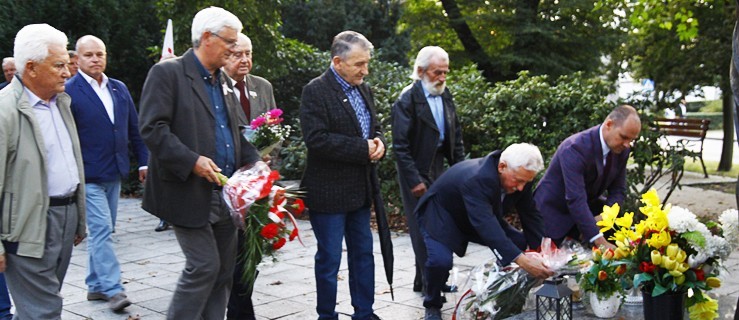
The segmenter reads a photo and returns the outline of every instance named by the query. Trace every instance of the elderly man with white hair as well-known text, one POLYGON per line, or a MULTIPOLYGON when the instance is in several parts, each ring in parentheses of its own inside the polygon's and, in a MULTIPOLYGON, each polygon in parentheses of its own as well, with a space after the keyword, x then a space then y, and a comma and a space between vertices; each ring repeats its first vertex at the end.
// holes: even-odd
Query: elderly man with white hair
POLYGON ((245 125, 246 121, 230 81, 220 69, 226 64, 237 42, 237 36, 243 26, 236 16, 222 8, 210 7, 196 13, 192 25, 192 48, 180 57, 163 61, 152 67, 144 84, 140 106, 139 126, 142 138, 150 151, 149 165, 142 206, 145 210, 173 225, 175 235, 186 258, 185 267, 180 277, 168 310, 167 319, 223 319, 230 291, 236 252, 236 230, 221 194, 222 187, 217 176, 218 171, 229 177, 239 167, 261 160, 257 150, 242 137, 238 125, 245 125))
POLYGON ((423 239, 419 231, 417 222, 413 214, 418 200, 445 170, 444 159, 451 166, 465 159, 461 128, 452 95, 446 87, 446 77, 449 70, 449 57, 445 50, 437 46, 426 46, 419 51, 411 74, 413 83, 404 88, 392 109, 392 123, 393 145, 402 199, 416 262, 416 271, 413 287, 414 292, 420 292, 423 286, 422 273, 426 255, 423 239))
POLYGON ((11 82, 13 77, 17 71, 15 65, 15 59, 12 57, 7 57, 2 60, 2 66, 3 74, 5 78, 4 82, 0 83, 0 89, 4 88, 6 86, 11 82))
POLYGON ((79 186, 84 179, 82 158, 76 129, 70 109, 70 97, 64 93, 65 80, 70 76, 67 66, 69 58, 66 48, 68 39, 64 33, 46 24, 34 24, 23 27, 15 36, 14 53, 18 71, 16 80, 11 82, 0 94, 0 195, 0 214, 3 218, 0 224, 0 272, 4 271, 16 308, 16 319, 60 319, 63 305, 60 291, 71 257, 73 245, 79 244, 85 236, 85 190, 79 186))
POLYGON ((425 264, 426 294, 423 302, 426 320, 441 320, 441 308, 443 304, 441 291, 453 261, 453 253, 464 257, 469 241, 488 246, 502 266, 515 262, 532 276, 543 279, 553 275, 542 260, 522 254, 528 248, 535 249, 539 247, 544 232, 542 218, 535 205, 532 194, 532 181, 538 172, 543 169, 543 160, 538 148, 530 144, 512 144, 503 151, 495 151, 484 157, 460 162, 441 175, 420 200, 415 212, 426 247, 427 257, 425 264), (504 215, 515 208, 522 225, 523 232, 504 221, 504 215))

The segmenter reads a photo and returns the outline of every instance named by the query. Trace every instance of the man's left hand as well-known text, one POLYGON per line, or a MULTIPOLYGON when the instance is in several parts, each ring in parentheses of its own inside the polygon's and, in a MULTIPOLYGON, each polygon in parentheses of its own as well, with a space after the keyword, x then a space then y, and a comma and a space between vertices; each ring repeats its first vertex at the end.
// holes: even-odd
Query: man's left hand
POLYGON ((380 160, 384 154, 385 148, 385 147, 382 141, 378 138, 374 138, 373 141, 375 144, 376 148, 374 152, 375 153, 370 154, 370 160, 375 162, 380 160))
POLYGON ((80 244, 84 239, 85 238, 84 236, 76 235, 75 234, 74 242, 74 246, 76 246, 80 244))

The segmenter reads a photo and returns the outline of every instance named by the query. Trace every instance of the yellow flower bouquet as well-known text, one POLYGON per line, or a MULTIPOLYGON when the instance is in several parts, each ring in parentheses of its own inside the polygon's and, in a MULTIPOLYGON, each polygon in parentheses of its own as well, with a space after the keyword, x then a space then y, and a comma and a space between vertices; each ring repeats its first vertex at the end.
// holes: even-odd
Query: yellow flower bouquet
POLYGON ((739 241, 737 228, 739 218, 736 210, 727 210, 719 218, 720 223, 710 223, 712 229, 700 222, 694 214, 686 209, 669 205, 662 206, 655 188, 642 195, 640 211, 644 218, 635 223, 633 211, 619 215, 620 211, 618 204, 604 207, 601 221, 597 222, 603 232, 613 231, 613 235, 609 239, 617 244, 617 250, 627 254, 623 260, 629 268, 629 274, 633 274, 633 287, 641 286, 646 295, 653 297, 669 294, 675 294, 688 297, 684 304, 688 309, 691 319, 714 319, 718 317, 718 302, 705 293, 721 285, 721 281, 717 278, 721 261, 728 257, 739 241))

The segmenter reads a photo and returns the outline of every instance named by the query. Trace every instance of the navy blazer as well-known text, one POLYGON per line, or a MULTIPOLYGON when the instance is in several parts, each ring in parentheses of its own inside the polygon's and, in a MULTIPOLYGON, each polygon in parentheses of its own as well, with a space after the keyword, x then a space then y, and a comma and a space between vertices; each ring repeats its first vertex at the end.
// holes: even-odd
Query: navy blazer
POLYGON ((522 191, 506 195, 504 200, 501 204, 502 189, 497 168, 500 158, 501 151, 496 151, 484 157, 463 161, 453 166, 438 178, 420 200, 415 212, 420 225, 434 239, 444 244, 458 255, 464 256, 469 241, 487 245, 496 255, 502 265, 507 265, 523 252, 506 234, 503 228, 505 213, 515 207, 521 222, 527 245, 531 248, 539 248, 543 234, 543 222, 532 198, 532 183, 528 183, 522 191))
POLYGON ((591 212, 589 204, 596 200, 607 190, 608 195, 604 204, 622 203, 625 197, 626 185, 626 166, 630 151, 630 148, 613 157, 613 166, 607 178, 602 175, 604 167, 602 149, 599 136, 600 125, 572 135, 560 144, 555 153, 544 176, 540 181, 533 195, 544 219, 547 236, 554 239, 563 238, 575 224, 586 241, 599 234, 599 229, 595 223, 594 216, 601 212, 591 212))
POLYGON ((129 142, 136 157, 139 167, 147 164, 148 152, 141 138, 138 127, 138 115, 127 87, 119 80, 109 78, 107 86, 113 101, 115 124, 111 122, 102 102, 91 86, 79 72, 65 83, 65 91, 72 99, 71 108, 77 128, 83 157, 85 176, 85 182, 89 183, 110 182, 122 177, 127 177, 130 169, 129 148, 129 142))
MULTIPOLYGON (((355 210, 370 204, 372 197, 373 183, 378 183, 371 172, 377 168, 370 162, 368 142, 362 136, 361 128, 355 112, 342 88, 335 78, 333 72, 329 69, 320 76, 310 81, 303 89, 300 110, 300 122, 304 139, 307 149, 307 163, 301 185, 307 191, 306 206, 315 211, 332 212, 346 212, 355 210)), ((382 130, 374 109, 374 99, 368 85, 364 83, 358 86, 361 94, 370 113, 371 118, 369 139, 380 138, 387 147, 382 130)))

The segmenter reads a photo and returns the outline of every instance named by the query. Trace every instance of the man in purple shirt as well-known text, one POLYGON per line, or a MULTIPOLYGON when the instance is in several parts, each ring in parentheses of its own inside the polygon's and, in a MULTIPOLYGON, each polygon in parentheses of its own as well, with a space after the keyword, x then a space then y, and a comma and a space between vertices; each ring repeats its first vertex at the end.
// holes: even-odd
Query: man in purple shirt
POLYGON ((70 97, 64 93, 65 80, 70 76, 67 66, 69 60, 66 35, 46 24, 34 24, 22 28, 15 37, 14 53, 18 71, 16 77, 0 95, 0 199, 0 241, 0 272, 4 272, 16 306, 16 318, 21 319, 60 319, 63 303, 60 291, 70 260, 73 246, 79 244, 85 236, 85 190, 79 186, 84 179, 80 146, 70 107, 70 97))

